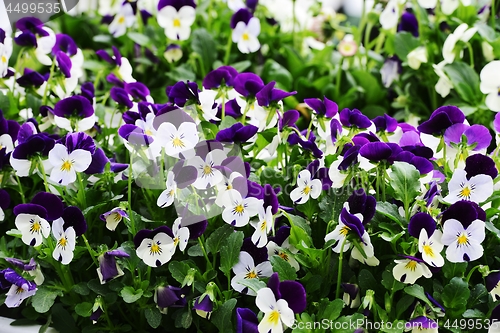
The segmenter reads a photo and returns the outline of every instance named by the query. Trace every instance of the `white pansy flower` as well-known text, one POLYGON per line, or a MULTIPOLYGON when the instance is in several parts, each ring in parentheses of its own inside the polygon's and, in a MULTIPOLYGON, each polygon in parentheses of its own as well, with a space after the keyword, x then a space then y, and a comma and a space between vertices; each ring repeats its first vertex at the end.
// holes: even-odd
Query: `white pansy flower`
POLYGON ((260 207, 259 212, 259 222, 249 222, 255 230, 251 238, 252 242, 259 248, 265 247, 268 241, 267 236, 272 229, 274 224, 274 220, 272 212, 272 207, 268 206, 264 211, 264 207, 260 207))
POLYGON ((130 3, 124 3, 121 7, 119 12, 118 12, 109 26, 109 32, 115 37, 119 37, 125 34, 128 28, 130 28, 135 22, 135 16, 134 11, 130 3))
POLYGON ((177 157, 179 153, 193 149, 199 141, 198 130, 196 124, 189 122, 184 122, 177 129, 172 123, 164 122, 159 127, 157 131, 157 140, 160 145, 165 148, 165 153, 170 156, 177 157))
POLYGON ((250 197, 243 199, 241 195, 237 190, 232 189, 229 190, 225 199, 224 206, 225 208, 222 214, 223 220, 227 223, 237 227, 245 226, 249 223, 249 219, 254 216, 258 214, 259 208, 263 205, 263 201, 253 197, 250 197))
POLYGON ((322 188, 322 182, 318 179, 311 179, 311 175, 310 171, 306 169, 301 171, 298 176, 297 181, 297 187, 290 193, 290 197, 294 203, 298 204, 302 204, 306 203, 311 196, 313 199, 317 199, 320 196, 322 188))
POLYGON ((397 265, 393 268, 393 275, 395 279, 401 282, 408 284, 412 284, 416 282, 416 280, 423 276, 429 279, 432 275, 432 273, 429 269, 425 263, 415 260, 417 259, 405 258, 407 259, 395 260, 397 265))
POLYGON ((64 265, 69 264, 72 260, 74 256, 74 251, 76 244, 76 235, 75 231, 73 227, 69 227, 65 230, 63 229, 64 221, 62 218, 60 218, 52 222, 52 233, 56 241, 56 246, 52 254, 54 259, 60 262, 64 265))
POLYGON ((255 52, 259 50, 260 46, 259 40, 257 38, 260 33, 260 22, 258 18, 252 17, 247 24, 241 21, 237 23, 235 27, 232 32, 232 41, 237 44, 238 48, 241 52, 246 54, 255 52))
POLYGON ((67 148, 61 144, 56 144, 52 150, 48 153, 48 159, 53 167, 52 171, 50 175, 50 179, 62 185, 67 185, 76 181, 77 177, 76 172, 84 172, 90 165, 92 161, 92 157, 89 151, 81 149, 77 149, 70 153, 68 153, 67 148))
POLYGON ((139 247, 136 249, 136 253, 139 258, 143 260, 146 265, 153 267, 158 267, 168 262, 171 258, 173 253, 174 243, 173 239, 165 233, 161 232, 153 236, 153 239, 148 238, 144 238, 141 243, 139 247))
POLYGON ((485 223, 480 220, 475 220, 465 229, 462 223, 455 219, 449 219, 444 222, 442 241, 443 244, 448 246, 446 253, 447 259, 451 262, 465 262, 477 260, 482 257, 484 251, 481 244, 485 238, 485 223))
POLYGON ((283 299, 276 300, 274 293, 270 288, 262 288, 257 293, 256 304, 260 311, 264 312, 264 316, 258 325, 258 329, 260 333, 264 332, 281 333, 284 331, 283 327, 290 327, 295 323, 294 312, 289 307, 287 301, 283 299))
POLYGON ((165 29, 165 33, 168 38, 172 40, 186 40, 189 38, 191 31, 191 26, 194 22, 196 17, 195 8, 188 6, 184 6, 177 11, 173 6, 166 6, 159 10, 157 17, 158 23, 161 27, 165 29))
POLYGON ((43 238, 47 238, 50 233, 50 226, 48 222, 44 219, 36 215, 23 213, 16 216, 15 222, 16 228, 21 232, 23 241, 26 245, 35 246, 33 247, 39 246, 42 242, 43 238))
POLYGON ((419 69, 421 64, 423 63, 427 63, 428 60, 427 55, 427 50, 425 46, 420 46, 413 50, 407 55, 407 59, 408 65, 411 69, 417 70, 419 69))
POLYGON ((239 261, 232 269, 235 276, 232 278, 231 283, 232 288, 238 292, 242 293, 246 293, 247 295, 254 296, 257 294, 255 291, 245 286, 239 282, 246 279, 255 279, 267 277, 271 276, 273 272, 271 264, 269 261, 265 261, 257 265, 256 266, 254 260, 250 254, 244 251, 241 251, 239 257, 239 261))
MULTIPOLYGON (((475 27, 469 28, 466 23, 463 23, 457 27, 454 32, 447 37, 443 46, 442 54, 445 62, 448 63, 453 63, 457 54, 456 45, 459 41, 466 43, 474 36, 478 29, 475 27)), ((460 54, 463 52, 460 48, 460 54)))
POLYGON ((422 259, 428 264, 435 267, 442 267, 444 264, 444 260, 440 253, 445 246, 441 243, 442 234, 440 230, 435 230, 431 236, 432 237, 428 237, 427 231, 423 228, 420 233, 419 238, 419 250, 422 254, 422 259))
POLYGON ((449 193, 443 200, 448 203, 452 204, 458 201, 463 200, 474 201, 472 202, 480 203, 488 199, 493 193, 493 179, 488 175, 480 174, 467 179, 467 172, 462 169, 456 169, 448 185, 449 193))

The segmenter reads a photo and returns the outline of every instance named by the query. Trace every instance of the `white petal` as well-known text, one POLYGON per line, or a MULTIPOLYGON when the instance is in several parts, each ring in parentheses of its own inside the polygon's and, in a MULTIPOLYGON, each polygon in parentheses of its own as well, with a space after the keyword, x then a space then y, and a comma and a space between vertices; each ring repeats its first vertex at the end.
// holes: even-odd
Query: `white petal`
POLYGON ((177 10, 172 6, 165 6, 158 12, 157 17, 158 24, 163 28, 169 28, 174 25, 173 24, 173 20, 177 17, 177 10))
POLYGON ((500 97, 498 94, 498 92, 496 92, 488 94, 485 101, 486 105, 491 111, 498 112, 500 111, 500 97))
POLYGON ((258 291, 257 296, 255 302, 260 311, 267 313, 271 311, 277 307, 277 304, 276 299, 274 294, 270 288, 263 288, 258 291))
POLYGON ((485 238, 485 224, 483 221, 479 220, 475 220, 470 224, 466 230, 471 235, 470 237, 474 239, 474 241, 478 242, 479 243, 483 242, 485 238))
POLYGON ((58 167, 60 168, 64 162, 68 159, 69 155, 65 146, 61 144, 56 144, 53 148, 48 154, 48 158, 50 162, 54 167, 58 167))
POLYGON ((493 193, 493 179, 488 175, 480 174, 471 178, 469 181, 472 186, 475 186, 470 195, 470 200, 475 202, 480 203, 488 199, 493 193))
POLYGON ((291 327, 295 321, 294 314, 294 313, 289 307, 287 301, 283 299, 279 299, 277 302, 277 306, 280 313, 280 318, 281 320, 287 327, 291 327))
POLYGON ((456 240, 457 236, 465 231, 463 226, 458 220, 454 219, 449 219, 445 221, 444 220, 443 230, 443 234, 441 239, 441 243, 445 245, 449 245, 453 244, 456 240))
POLYGON ((82 149, 76 149, 78 150, 74 150, 69 156, 69 159, 73 162, 73 166, 76 172, 83 172, 88 169, 92 161, 92 156, 90 152, 82 149))
POLYGON ((182 23, 182 25, 186 25, 190 26, 194 23, 196 16, 195 8, 194 8, 190 6, 184 6, 178 10, 178 16, 182 23))
POLYGON ((309 197, 309 194, 303 194, 301 188, 296 188, 290 193, 290 197, 294 203, 299 203, 301 204, 307 202, 309 197))
POLYGON ((252 256, 248 253, 244 251, 241 251, 239 255, 239 260, 237 264, 233 266, 232 270, 234 274, 246 273, 250 270, 253 270, 255 267, 254 261, 252 256))
POLYGON ((318 179, 313 179, 310 185, 311 190, 310 195, 313 199, 317 199, 320 195, 322 190, 322 184, 320 180, 318 179))
POLYGON ((259 277, 270 277, 273 273, 273 271, 271 263, 268 261, 264 261, 256 266, 255 268, 258 273, 259 277))

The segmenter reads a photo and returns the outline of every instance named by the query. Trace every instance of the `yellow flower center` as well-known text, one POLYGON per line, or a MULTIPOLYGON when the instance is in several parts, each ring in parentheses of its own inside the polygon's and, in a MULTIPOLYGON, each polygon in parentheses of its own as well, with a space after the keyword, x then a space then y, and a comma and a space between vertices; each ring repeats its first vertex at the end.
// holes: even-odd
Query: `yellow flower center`
POLYGON ((411 270, 411 271, 415 271, 417 266, 417 262, 413 260, 410 260, 405 266, 405 268, 411 270))
POLYGON ((241 204, 238 205, 234 208, 234 212, 238 214, 242 214, 244 211, 244 206, 241 204))
POLYGON ((242 39, 245 41, 248 41, 250 38, 248 33, 246 32, 242 35, 242 39))
POLYGON ((181 27, 181 21, 177 18, 175 19, 174 19, 173 23, 174 27, 178 27, 177 28, 181 27))
POLYGON ((339 233, 344 236, 348 236, 347 235, 350 229, 348 226, 344 226, 340 229, 339 233))
POLYGON ((118 20, 118 21, 119 24, 123 24, 125 21, 125 17, 124 16, 120 16, 118 20))
POLYGON ((179 137, 175 137, 172 141, 172 144, 174 148, 181 148, 185 147, 184 143, 183 142, 179 137))
POLYGON ((153 255, 157 254, 161 254, 162 250, 159 245, 155 243, 150 246, 150 254, 153 255))
POLYGON ((63 248, 65 248, 67 244, 68 243, 66 238, 64 237, 63 236, 60 240, 59 238, 58 245, 59 246, 63 248))
POLYGON ((7 57, 4 55, 2 55, 1 60, 3 63, 7 63, 7 57))
POLYGON ((203 174, 206 176, 210 175, 211 173, 212 175, 212 169, 209 165, 205 165, 203 169, 203 174))
POLYGON ((171 189, 168 194, 168 196, 173 197, 175 193, 174 189, 171 189))
POLYGON ((468 239, 466 235, 463 232, 462 234, 458 236, 457 241, 458 245, 464 245, 468 243, 468 239))
POLYGON ((285 260, 285 261, 289 261, 289 257, 288 256, 285 252, 281 251, 278 254, 278 256, 285 260))
POLYGON ((310 186, 306 186, 302 191, 303 194, 308 195, 310 193, 311 189, 311 188, 310 186))
POLYGON ((152 131, 148 129, 148 130, 145 131, 145 134, 149 136, 152 136, 153 135, 152 131))
POLYGON ((257 273, 253 270, 249 272, 245 275, 245 279, 253 279, 258 277, 257 273))
POLYGON ((460 192, 460 196, 463 197, 467 198, 469 197, 471 193, 471 189, 468 187, 464 187, 460 192))
POLYGON ((31 223, 30 232, 33 233, 39 233, 41 229, 41 225, 40 225, 39 221, 35 220, 31 220, 32 225, 31 223))
POLYGON ((261 231, 265 231, 267 226, 267 221, 265 220, 263 221, 262 222, 260 229, 261 231))
POLYGON ((280 314, 278 310, 273 310, 269 315, 268 320, 270 324, 271 322, 273 326, 277 326, 279 322, 280 314))
POLYGON ((60 170, 63 171, 69 172, 71 170, 72 166, 72 162, 68 160, 64 161, 62 165, 60 170))
POLYGON ((24 292, 24 289, 21 287, 17 287, 16 292, 16 294, 20 294, 24 292))
POLYGON ((233 188, 231 184, 227 183, 229 184, 226 184, 226 190, 229 190, 233 188))
POLYGON ((433 257, 434 257, 434 253, 432 247, 429 245, 424 245, 423 248, 423 252, 427 255, 433 257))
POLYGON ((176 246, 177 246, 180 240, 179 241, 179 237, 175 237, 173 241, 175 247, 176 246))
POLYGON ((121 215, 118 213, 113 213, 113 218, 115 222, 119 222, 121 219, 121 215))

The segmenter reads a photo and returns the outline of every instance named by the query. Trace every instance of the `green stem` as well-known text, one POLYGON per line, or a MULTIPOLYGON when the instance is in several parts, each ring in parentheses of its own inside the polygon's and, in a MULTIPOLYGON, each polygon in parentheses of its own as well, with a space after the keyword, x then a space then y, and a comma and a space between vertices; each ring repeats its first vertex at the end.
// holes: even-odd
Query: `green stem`
POLYGON ((20 179, 16 173, 14 173, 16 180, 18 184, 19 193, 21 196, 22 202, 23 204, 26 203, 26 200, 24 192, 20 179))
POLYGON ((82 206, 85 208, 87 208, 87 202, 86 197, 85 186, 82 179, 81 175, 78 171, 77 173, 77 179, 79 184, 79 188, 82 194, 82 206))
POLYGON ((47 103, 47 97, 50 85, 51 82, 53 77, 55 65, 55 61, 53 61, 50 69, 50 73, 49 80, 47 80, 46 86, 44 90, 42 101, 42 105, 46 105, 47 103))
POLYGON ((341 57, 339 62, 339 66, 338 70, 336 74, 335 81, 335 98, 338 99, 340 98, 340 87, 342 72, 342 67, 343 57, 341 57))
POLYGON ((472 274, 482 265, 478 265, 474 267, 469 271, 469 272, 466 278, 466 279, 467 284, 469 282, 471 277, 472 277, 472 274))
POLYGON ((491 3, 490 21, 491 27, 494 29, 492 30, 496 30, 496 15, 495 0, 492 0, 491 3))
POLYGON ((473 68, 474 68, 474 56, 472 47, 471 43, 467 42, 469 43, 466 43, 469 53, 470 59, 470 67, 473 68))
POLYGON ((340 291, 342 275, 344 247, 347 240, 347 235, 342 242, 340 250, 339 259, 339 264, 337 278, 336 295, 336 299, 339 299, 340 295, 340 291))
POLYGON ((132 208, 132 178, 133 174, 132 165, 132 155, 129 151, 130 159, 129 157, 129 162, 128 185, 128 207, 130 223, 131 223, 132 234, 134 234, 130 236, 135 236, 136 232, 135 227, 134 216, 132 208))
POLYGON ((82 238, 83 239, 87 249, 93 261, 97 268, 98 266, 99 268, 99 264, 97 259, 94 255, 93 251, 89 243, 87 238, 86 238, 85 234, 81 234, 82 238))
POLYGON ((50 192, 48 185, 47 179, 44 166, 41 157, 39 157, 39 161, 38 166, 39 164, 40 171, 42 174, 42 175, 44 182, 45 190, 46 192, 50 192))
POLYGON ((228 37, 228 41, 226 47, 226 51, 224 59, 224 64, 229 65, 229 61, 231 53, 232 43, 232 37, 230 34, 228 37))
POLYGON ((199 236, 198 240, 200 247, 207 263, 207 267, 208 269, 212 269, 213 268, 212 264, 209 259, 203 243, 203 242, 199 236))

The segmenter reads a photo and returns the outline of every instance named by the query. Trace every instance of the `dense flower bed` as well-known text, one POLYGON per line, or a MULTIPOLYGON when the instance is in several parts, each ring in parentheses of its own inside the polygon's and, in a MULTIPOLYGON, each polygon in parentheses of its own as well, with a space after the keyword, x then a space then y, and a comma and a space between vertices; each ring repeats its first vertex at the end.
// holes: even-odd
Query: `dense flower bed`
POLYGON ((158 1, 121 2, 82 1, 68 14, 46 23, 33 16, 17 20, 13 34, 6 25, 0 31, 0 279, 1 299, 11 315, 57 328, 61 332, 150 331, 255 332, 390 332, 500 332, 500 294, 498 206, 500 202, 498 142, 500 131, 499 87, 495 56, 496 30, 495 5, 482 7, 454 1, 419 1, 412 4, 391 0, 383 8, 364 9, 357 27, 349 24, 325 2, 311 19, 316 37, 303 25, 294 1, 291 17, 276 14, 256 1, 158 1), (91 43, 86 36, 98 32, 91 43), (284 64, 271 60, 275 54, 284 64))

